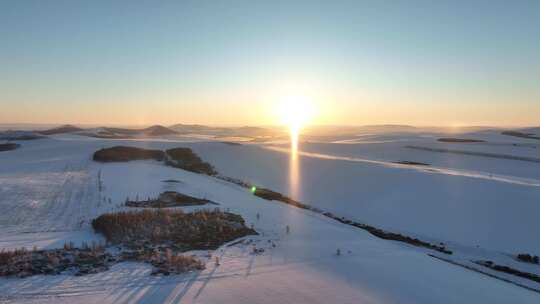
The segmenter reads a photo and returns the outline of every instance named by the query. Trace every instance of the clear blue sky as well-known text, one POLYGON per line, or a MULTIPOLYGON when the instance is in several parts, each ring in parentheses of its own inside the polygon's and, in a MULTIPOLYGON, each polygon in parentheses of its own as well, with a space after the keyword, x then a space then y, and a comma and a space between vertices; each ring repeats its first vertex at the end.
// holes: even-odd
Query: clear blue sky
POLYGON ((540 1, 211 1, 4 1, 0 2, 0 122, 117 123, 163 123, 260 124, 273 122, 267 112, 278 99, 288 94, 305 95, 319 105, 318 122, 336 124, 400 123, 427 125, 480 124, 523 125, 540 124, 540 1))

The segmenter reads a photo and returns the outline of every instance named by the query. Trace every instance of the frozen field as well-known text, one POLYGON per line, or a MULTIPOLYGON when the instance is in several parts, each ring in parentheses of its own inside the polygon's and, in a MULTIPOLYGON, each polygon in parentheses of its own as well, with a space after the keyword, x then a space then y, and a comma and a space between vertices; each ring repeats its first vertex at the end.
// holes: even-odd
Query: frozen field
POLYGON ((259 146, 224 146, 200 143, 192 145, 197 152, 216 166, 219 172, 286 193, 304 202, 363 222, 390 229, 462 244, 509 252, 540 252, 540 243, 535 236, 540 235, 540 223, 536 219, 540 211, 540 163, 478 156, 421 151, 405 147, 409 145, 506 154, 540 158, 540 141, 510 137, 514 142, 524 146, 509 145, 507 136, 489 134, 484 138, 494 142, 467 144, 448 144, 437 142, 434 136, 416 136, 408 134, 404 136, 379 135, 386 143, 373 143, 375 135, 368 143, 343 144, 327 143, 300 143, 300 155, 297 166, 298 189, 291 189, 290 159, 287 145, 259 146), (393 164, 397 161, 412 161, 426 163, 431 166, 414 166, 393 164))
MULTIPOLYGON (((121 144, 155 148, 190 146, 225 175, 239 178, 289 194, 289 155, 280 150, 287 146, 232 145, 175 140, 133 141, 98 140, 79 136, 63 135, 55 138, 23 142, 21 149, 0 153, 0 248, 29 247, 61 247, 64 242, 98 239, 88 223, 100 213, 122 209, 121 205, 128 196, 153 196, 165 190, 173 190, 213 200, 243 216, 261 235, 250 239, 266 249, 262 255, 253 255, 248 245, 224 246, 211 254, 221 256, 221 267, 209 262, 205 271, 170 277, 150 276, 151 268, 145 264, 121 263, 106 272, 80 277, 67 276, 37 276, 25 279, 0 279, 0 302, 13 303, 292 303, 539 303, 540 294, 430 257, 430 251, 376 238, 363 231, 284 204, 259 199, 244 189, 216 179, 164 166, 158 162, 142 161, 117 164, 99 164, 91 161, 91 154, 99 148, 121 144), (168 179, 178 179, 180 183, 163 183, 168 179), (291 234, 285 234, 285 225, 291 226, 291 234), (269 245, 269 240, 278 244, 274 249, 269 245), (334 255, 338 247, 343 255, 334 255)), ((531 272, 540 273, 540 267, 516 262, 505 254, 520 251, 540 253, 538 216, 540 209, 539 164, 462 155, 421 152, 401 147, 410 144, 429 146, 441 145, 427 138, 413 136, 405 142, 393 141, 377 146, 373 143, 320 143, 302 144, 300 150, 311 153, 299 156, 297 196, 304 202, 368 223, 452 243, 456 260, 465 261, 474 256, 504 262, 531 272), (399 160, 429 162, 436 171, 390 163, 399 160)), ((502 154, 519 154, 514 145, 500 147, 502 154)), ((451 144, 452 149, 482 149, 475 145, 451 144)), ((516 280, 535 288, 539 285, 516 280)), ((527 150, 523 155, 539 156, 527 150)), ((532 143, 525 138, 516 141, 532 143)))

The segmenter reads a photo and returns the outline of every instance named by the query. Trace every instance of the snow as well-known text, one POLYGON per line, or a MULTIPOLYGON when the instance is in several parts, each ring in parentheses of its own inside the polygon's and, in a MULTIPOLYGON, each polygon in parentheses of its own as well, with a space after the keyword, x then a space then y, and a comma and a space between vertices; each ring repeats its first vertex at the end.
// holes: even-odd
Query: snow
MULTIPOLYGON (((513 160, 486 158, 476 156, 434 153, 402 148, 394 153, 394 143, 367 149, 363 145, 309 144, 301 143, 298 167, 298 188, 295 193, 290 187, 291 177, 289 169, 290 158, 282 146, 271 146, 272 151, 260 146, 251 145, 220 147, 215 144, 191 144, 197 153, 216 166, 218 172, 287 194, 303 202, 348 218, 387 229, 472 246, 477 246, 511 253, 524 252, 540 252, 540 244, 536 237, 540 232, 540 223, 535 218, 540 212, 540 164, 513 160), (406 160, 431 163, 431 166, 411 166, 392 163, 400 160, 406 160), (317 154, 308 151, 323 151, 317 154)), ((399 143, 399 148, 409 143, 399 143)))
MULTIPOLYGON (((61 247, 66 240, 78 243, 98 238, 89 225, 91 219, 104 212, 125 209, 122 205, 127 196, 154 196, 165 190, 172 190, 218 202, 220 207, 242 215, 261 234, 249 239, 265 252, 258 255, 252 254, 252 244, 226 245, 210 254, 220 257, 220 266, 216 267, 211 258, 204 271, 175 276, 150 276, 151 266, 140 263, 119 263, 106 272, 79 277, 66 275, 0 279, 0 302, 13 303, 322 303, 539 303, 540 294, 430 257, 431 251, 396 242, 381 240, 362 230, 342 224, 320 215, 277 202, 263 200, 254 196, 247 190, 217 179, 169 167, 154 161, 102 164, 90 161, 92 153, 102 147, 123 144, 152 148, 191 146, 205 159, 215 164, 220 172, 288 193, 288 156, 282 152, 270 150, 257 145, 234 146, 217 143, 190 143, 167 140, 139 141, 101 140, 71 135, 24 143, 20 149, 2 153, 0 159, 0 248, 12 248, 21 246, 46 248, 61 247), (165 183, 166 179, 177 179, 181 183, 165 183), (339 247, 342 255, 334 255, 339 247), (284 231, 289 224, 291 233, 284 231)), ((302 201, 373 223, 438 239, 455 241, 456 258, 465 261, 481 256, 499 261, 511 261, 510 257, 497 251, 501 247, 510 253, 510 248, 539 249, 534 239, 539 232, 535 217, 538 213, 539 187, 450 174, 425 172, 411 167, 302 156, 300 160, 302 201), (482 244, 483 249, 470 246, 472 239, 482 244)), ((513 262, 517 266, 533 271, 539 266, 513 262)))

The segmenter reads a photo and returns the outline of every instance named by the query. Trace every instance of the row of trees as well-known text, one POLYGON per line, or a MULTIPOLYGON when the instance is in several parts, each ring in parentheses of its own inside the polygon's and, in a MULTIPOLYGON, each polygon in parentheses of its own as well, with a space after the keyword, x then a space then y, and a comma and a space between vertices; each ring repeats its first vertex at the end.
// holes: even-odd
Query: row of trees
POLYGON ((203 160, 189 148, 175 148, 164 151, 169 159, 166 161, 168 165, 197 173, 209 175, 216 175, 217 173, 213 166, 203 160))

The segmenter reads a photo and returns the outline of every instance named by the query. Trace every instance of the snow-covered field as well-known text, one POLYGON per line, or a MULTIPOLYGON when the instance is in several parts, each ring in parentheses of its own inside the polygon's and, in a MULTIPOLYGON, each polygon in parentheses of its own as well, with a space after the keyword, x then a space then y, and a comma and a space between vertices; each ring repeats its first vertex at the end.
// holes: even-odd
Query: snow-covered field
MULTIPOLYGON (((437 142, 433 136, 429 137, 409 134, 403 137, 386 135, 378 136, 390 141, 385 143, 338 144, 332 143, 300 143, 300 155, 297 166, 298 176, 290 175, 290 159, 287 145, 277 145, 266 147, 251 145, 220 147, 216 144, 193 144, 194 150, 217 167, 218 171, 226 175, 243 179, 282 192, 287 193, 305 203, 363 222, 390 229, 457 243, 509 252, 540 252, 540 243, 536 236, 540 234, 540 222, 536 220, 540 210, 540 163, 465 155, 421 151, 405 147, 409 145, 487 152, 540 158, 540 141, 510 137, 514 143, 527 144, 526 146, 502 145, 493 146, 488 143, 462 144, 448 144, 437 142), (394 161, 412 161, 426 163, 431 166, 398 165, 394 161), (292 177, 298 180, 297 190, 291 189, 290 184, 292 177)), ((496 145, 509 140, 505 136, 490 134, 486 137, 496 145), (494 141, 500 137, 500 142, 494 141)))
MULTIPOLYGON (((284 145, 232 145, 173 139, 145 141, 105 140, 72 135, 60 135, 53 138, 22 142, 21 149, 0 153, 0 248, 31 247, 49 248, 60 247, 66 242, 99 239, 90 226, 90 220, 103 212, 121 210, 126 197, 153 196, 165 190, 173 190, 215 201, 244 217, 261 235, 249 238, 266 251, 259 255, 251 255, 251 245, 225 246, 210 254, 220 256, 221 265, 217 267, 210 261, 204 271, 169 277, 151 276, 148 264, 122 263, 105 272, 79 277, 66 275, 0 279, 0 302, 13 303, 323 303, 539 303, 540 294, 430 257, 431 251, 377 238, 364 231, 307 211, 254 197, 248 190, 220 180, 168 167, 154 161, 102 164, 91 161, 91 154, 99 148, 121 144, 163 149, 180 146, 191 147, 221 173, 289 194, 297 195, 301 201, 376 226, 421 236, 425 239, 448 242, 455 253, 451 258, 466 265, 471 259, 486 258, 531 272, 540 273, 540 266, 523 264, 513 260, 508 254, 523 251, 539 254, 540 215, 540 164, 474 156, 419 151, 403 147, 409 145, 432 147, 444 145, 427 136, 372 136, 368 142, 340 143, 325 142, 300 144, 300 150, 307 153, 298 157, 298 189, 290 189, 289 155, 283 152, 284 145), (419 167, 392 164, 400 160, 424 162, 433 166, 419 167), (181 183, 164 183, 168 179, 178 179, 181 183), (284 229, 287 225, 292 229, 288 235, 284 229), (335 256, 338 247, 343 254, 335 256)), ((445 144, 450 148, 539 157, 540 146, 530 139, 509 138, 488 134, 489 141, 499 144, 445 144), (527 143, 525 148, 511 143, 527 143)), ((540 284, 512 278, 516 282, 538 289, 540 284)))

